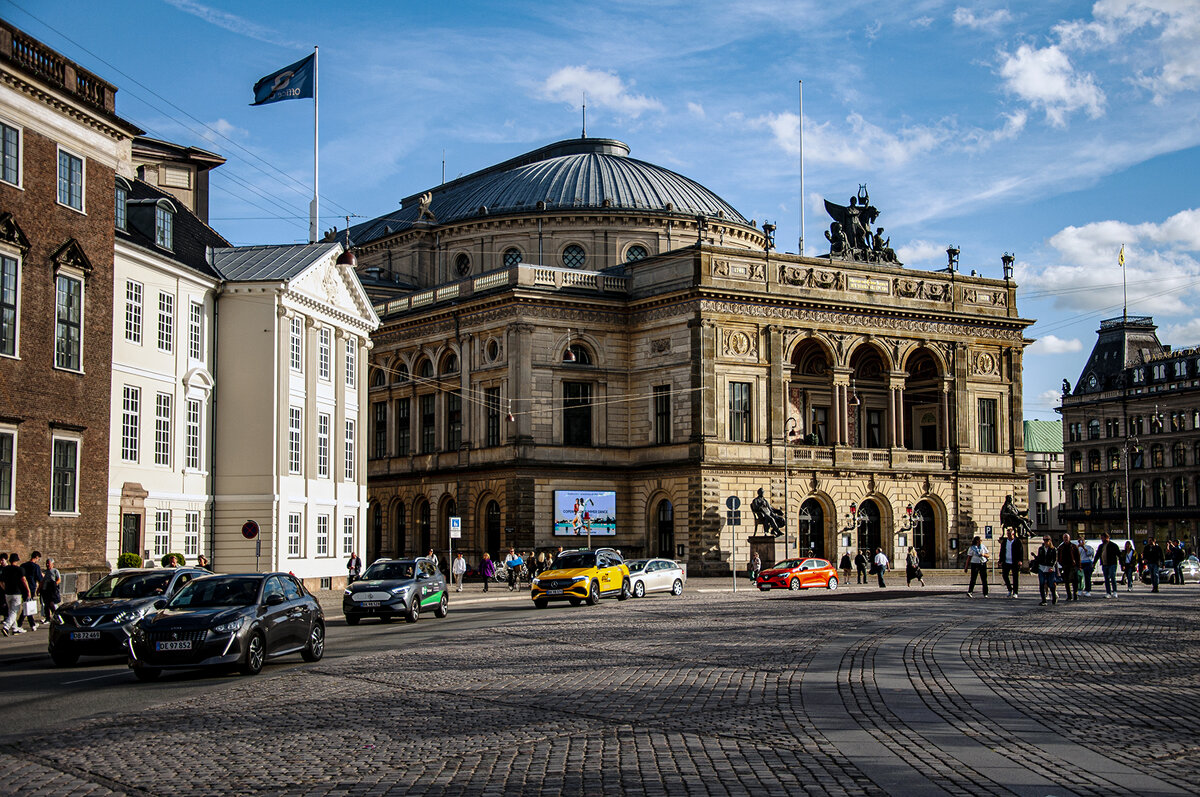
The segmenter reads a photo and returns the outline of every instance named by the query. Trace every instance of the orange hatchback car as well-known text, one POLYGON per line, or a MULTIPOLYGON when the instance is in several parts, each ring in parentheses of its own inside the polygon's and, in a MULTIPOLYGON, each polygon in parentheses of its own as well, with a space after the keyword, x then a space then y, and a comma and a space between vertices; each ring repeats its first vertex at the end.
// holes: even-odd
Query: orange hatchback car
POLYGON ((781 561, 761 571, 757 578, 756 584, 760 590, 765 591, 775 588, 796 591, 807 588, 816 587, 832 590, 836 589, 839 583, 836 569, 828 560, 808 557, 781 561))

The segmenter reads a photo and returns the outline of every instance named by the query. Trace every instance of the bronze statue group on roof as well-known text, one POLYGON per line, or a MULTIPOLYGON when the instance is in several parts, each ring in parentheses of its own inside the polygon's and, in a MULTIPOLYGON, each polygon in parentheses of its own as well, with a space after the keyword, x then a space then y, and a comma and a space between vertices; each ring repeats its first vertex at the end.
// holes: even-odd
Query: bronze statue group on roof
POLYGON ((842 206, 825 200, 824 205, 833 220, 825 236, 830 243, 829 257, 861 262, 900 265, 895 252, 890 246, 890 237, 884 238, 884 227, 872 228, 879 215, 879 210, 872 205, 865 185, 860 185, 857 195, 851 197, 849 206, 842 206))

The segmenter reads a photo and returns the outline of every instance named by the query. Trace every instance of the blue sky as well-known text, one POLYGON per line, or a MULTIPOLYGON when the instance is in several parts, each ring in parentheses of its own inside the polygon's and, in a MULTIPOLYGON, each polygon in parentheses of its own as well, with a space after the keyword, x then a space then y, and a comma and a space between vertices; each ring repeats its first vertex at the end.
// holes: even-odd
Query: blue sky
POLYGON ((961 248, 961 268, 999 278, 1004 251, 1016 253, 1020 314, 1036 319, 1025 361, 1025 416, 1050 420, 1062 378, 1075 382, 1102 319, 1121 315, 1122 280, 1116 253, 1125 244, 1130 313, 1155 316, 1161 339, 1178 347, 1200 344, 1200 197, 1200 3, 1188 0, 1014 3, 809 1, 509 2, 293 2, 0 0, 0 15, 119 86, 118 111, 152 135, 217 151, 230 161, 213 174, 212 225, 237 244, 305 240, 312 175, 312 102, 303 100, 250 108, 252 83, 320 46, 322 229, 346 224, 335 215, 377 216, 441 179, 443 152, 448 179, 556 140, 579 136, 581 95, 588 93, 588 133, 630 143, 633 156, 674 169, 713 189, 749 218, 777 223, 779 249, 797 251, 800 208, 797 80, 804 80, 805 253, 825 253, 823 196, 842 203, 864 182, 901 259, 912 268, 942 268, 949 243, 961 248))

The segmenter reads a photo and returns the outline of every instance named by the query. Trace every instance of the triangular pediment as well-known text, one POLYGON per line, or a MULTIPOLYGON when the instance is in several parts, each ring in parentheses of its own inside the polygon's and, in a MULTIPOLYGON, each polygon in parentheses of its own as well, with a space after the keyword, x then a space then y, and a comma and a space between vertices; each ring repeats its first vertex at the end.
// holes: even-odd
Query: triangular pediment
POLYGON ((26 254, 30 246, 29 241, 14 218, 11 212, 0 213, 0 242, 7 243, 19 249, 22 254, 26 254))
POLYGON ((63 268, 69 268, 80 271, 86 276, 90 276, 93 267, 83 248, 76 239, 70 238, 56 250, 50 259, 55 265, 55 270, 63 268))
POLYGON ((367 296, 351 265, 336 263, 336 254, 317 262, 291 281, 290 288, 332 309, 360 319, 373 327, 379 323, 367 296))

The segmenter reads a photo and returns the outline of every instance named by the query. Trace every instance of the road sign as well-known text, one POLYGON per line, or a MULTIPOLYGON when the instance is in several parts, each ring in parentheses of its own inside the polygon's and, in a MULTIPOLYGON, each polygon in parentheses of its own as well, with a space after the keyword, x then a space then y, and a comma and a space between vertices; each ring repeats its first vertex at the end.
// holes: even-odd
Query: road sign
POLYGON ((985 539, 993 539, 993 527, 990 525, 985 525, 985 539))
POLYGON ((449 535, 451 539, 461 539, 461 517, 453 516, 449 518, 449 535))
POLYGON ((247 520, 243 525, 241 529, 242 535, 249 540, 255 539, 259 534, 259 527, 255 520, 247 520))

